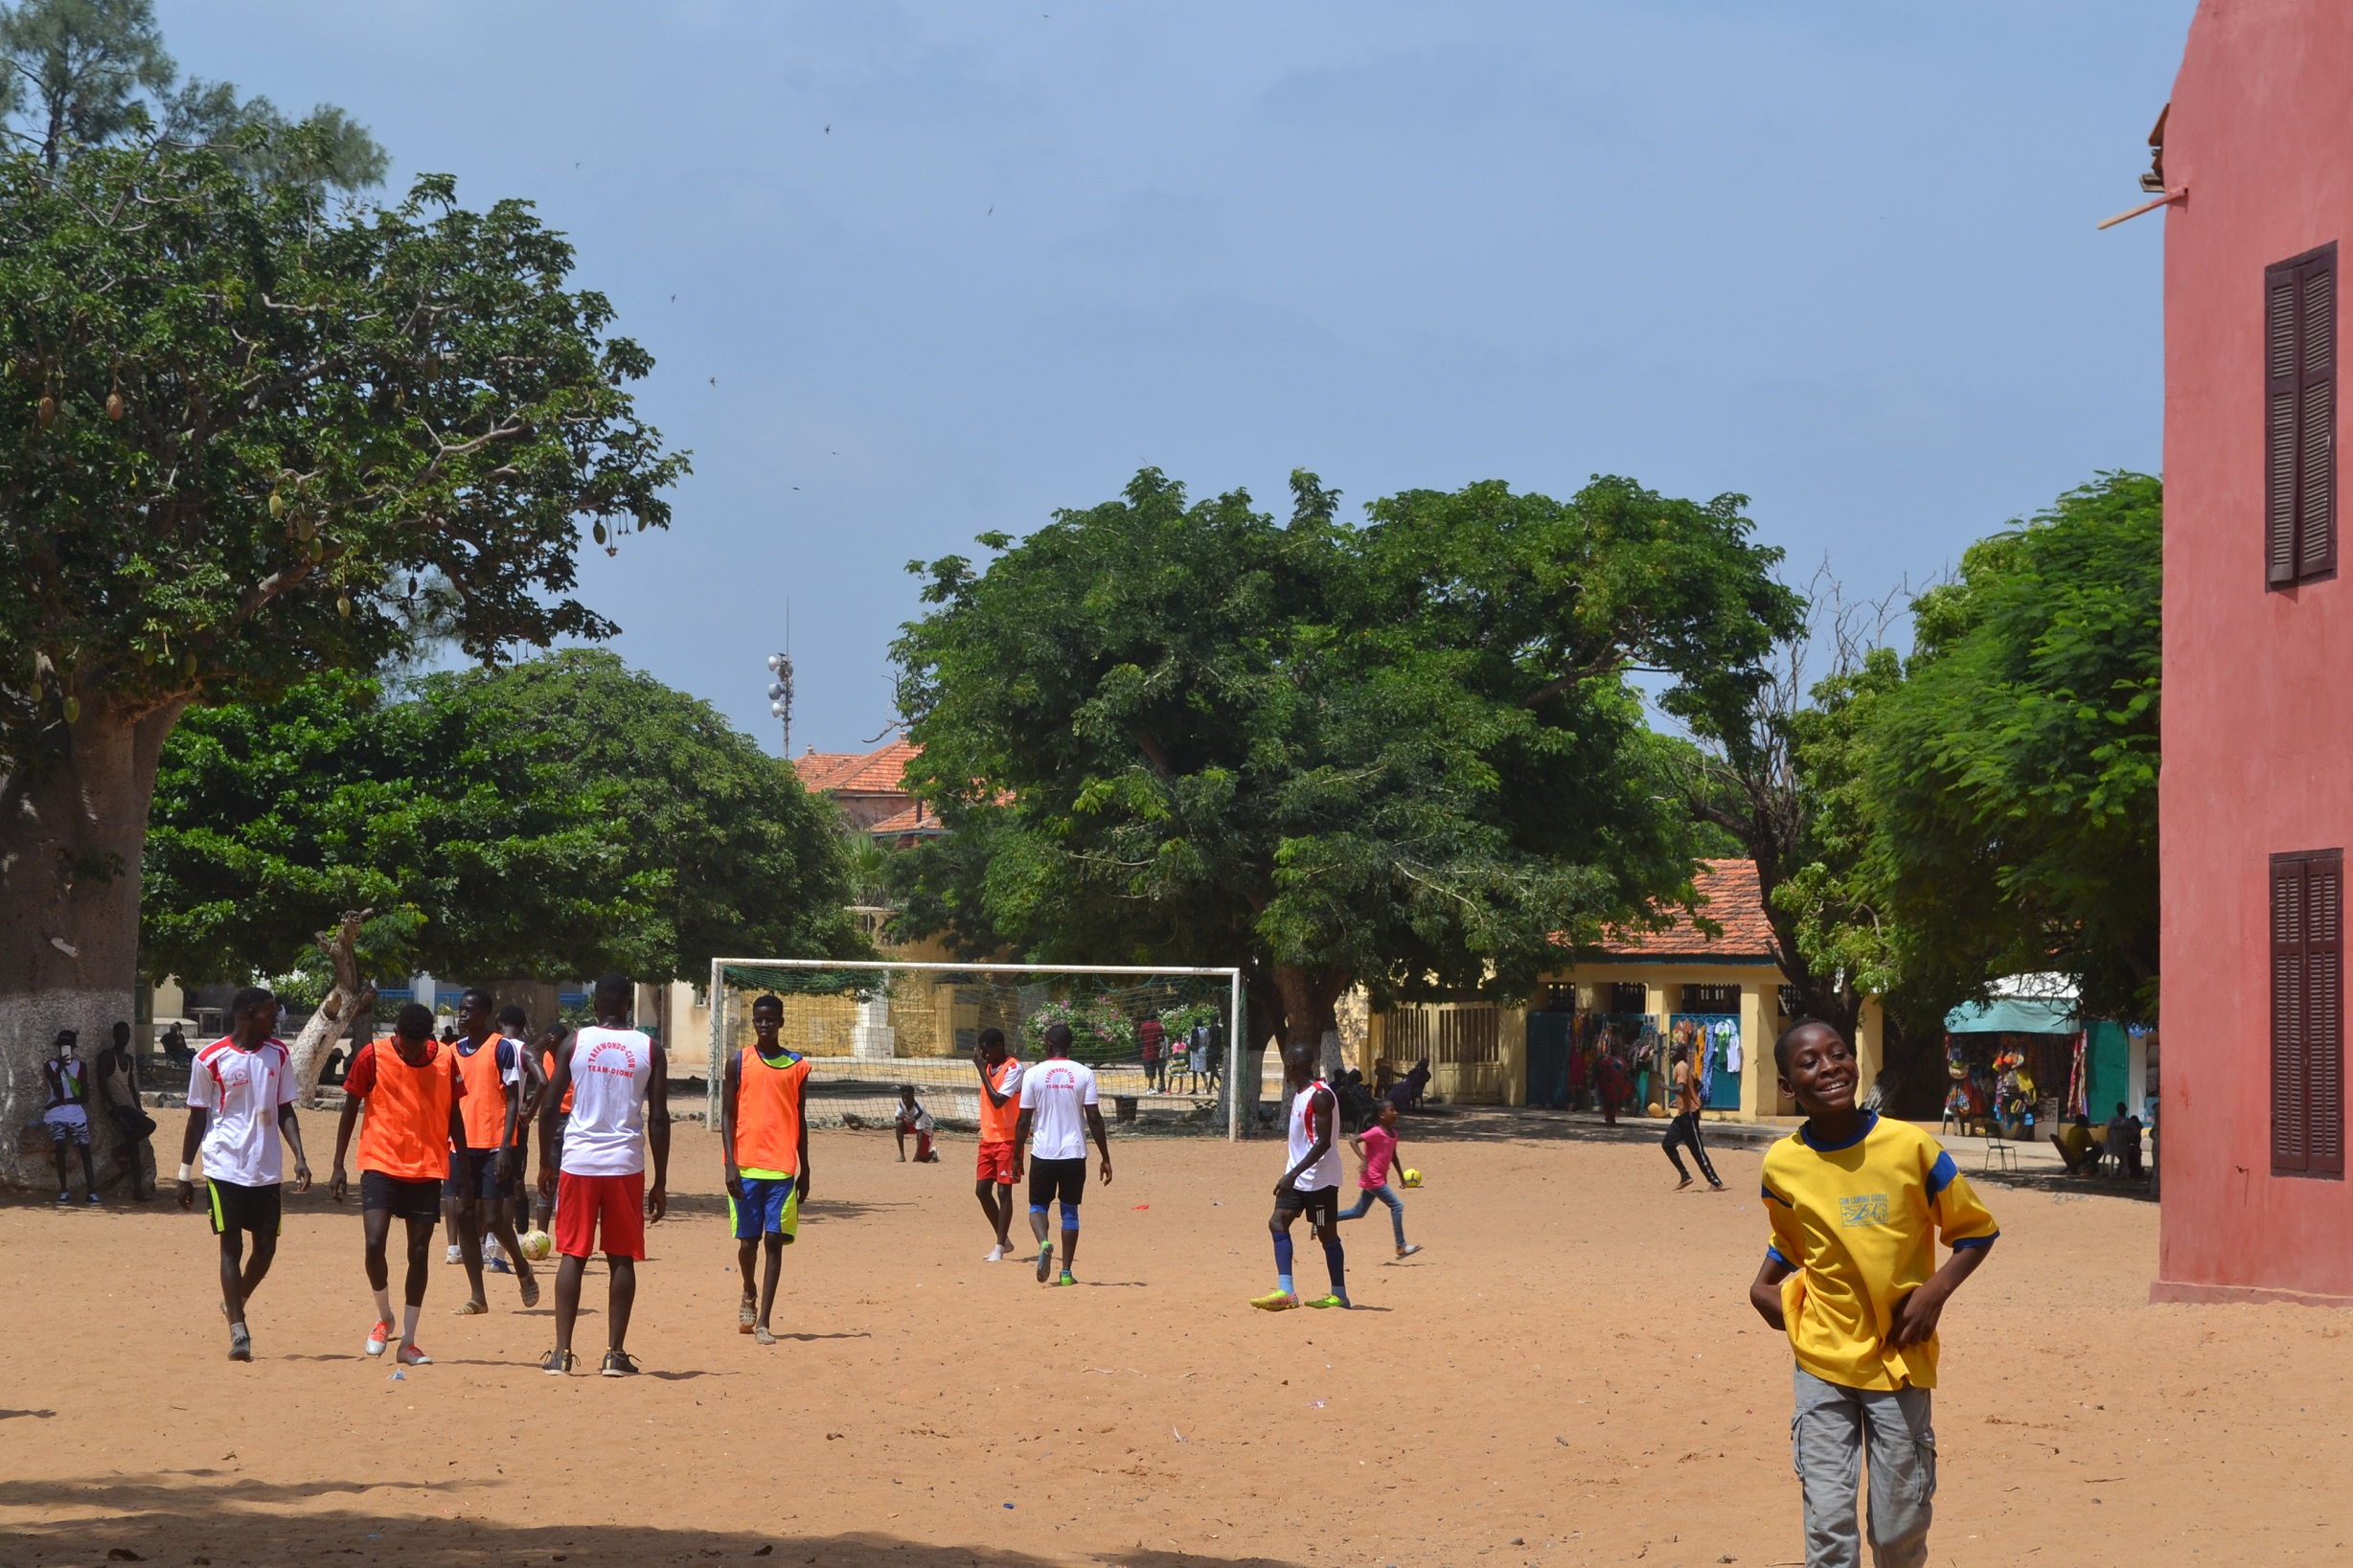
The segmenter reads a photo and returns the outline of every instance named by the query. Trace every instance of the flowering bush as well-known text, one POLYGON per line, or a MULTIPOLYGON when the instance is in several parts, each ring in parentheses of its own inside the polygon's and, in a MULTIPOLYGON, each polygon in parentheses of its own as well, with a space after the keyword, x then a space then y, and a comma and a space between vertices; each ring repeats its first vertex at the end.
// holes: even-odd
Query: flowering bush
POLYGON ((1032 1012, 1023 1022, 1022 1033, 1034 1057, 1042 1055, 1044 1031, 1054 1023, 1065 1023, 1072 1032, 1072 1058, 1092 1063, 1132 1058, 1140 1053, 1134 1026, 1110 1001, 1099 997, 1050 1001, 1032 1012))

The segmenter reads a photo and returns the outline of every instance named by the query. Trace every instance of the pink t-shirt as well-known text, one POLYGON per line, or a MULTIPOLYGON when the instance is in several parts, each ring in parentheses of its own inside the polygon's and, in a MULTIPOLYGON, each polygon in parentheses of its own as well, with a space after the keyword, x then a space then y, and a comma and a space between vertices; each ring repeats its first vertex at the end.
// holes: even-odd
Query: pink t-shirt
POLYGON ((1369 1192, 1384 1186, 1395 1156, 1397 1144, 1395 1134, 1376 1123, 1359 1136, 1367 1155, 1359 1178, 1359 1187, 1369 1192))

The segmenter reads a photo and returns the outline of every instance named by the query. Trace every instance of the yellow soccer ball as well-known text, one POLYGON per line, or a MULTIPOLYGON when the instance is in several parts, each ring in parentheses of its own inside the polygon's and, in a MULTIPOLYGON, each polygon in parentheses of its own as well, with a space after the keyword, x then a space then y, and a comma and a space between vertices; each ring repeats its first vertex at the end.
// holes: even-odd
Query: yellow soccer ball
POLYGON ((1406 1168, 1402 1173, 1401 1184, 1407 1188, 1420 1188, 1423 1184, 1423 1175, 1418 1168, 1406 1168))
POLYGON ((553 1249, 552 1238, 545 1231, 532 1230, 518 1238, 525 1257, 534 1261, 542 1261, 551 1256, 553 1249))

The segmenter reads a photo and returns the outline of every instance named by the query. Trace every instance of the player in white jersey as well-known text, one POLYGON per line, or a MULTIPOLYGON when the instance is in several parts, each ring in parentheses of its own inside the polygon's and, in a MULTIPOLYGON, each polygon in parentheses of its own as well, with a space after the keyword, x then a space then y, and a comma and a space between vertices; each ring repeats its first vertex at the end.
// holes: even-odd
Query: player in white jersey
POLYGON ((293 1103, 297 1090, 286 1047, 271 1035, 279 1017, 279 1003, 266 988, 247 988, 237 994, 231 1006, 232 1033, 198 1053, 192 1067, 187 1102, 190 1110, 175 1191, 182 1210, 194 1206, 194 1163, 201 1153, 212 1226, 218 1238, 222 1310, 230 1325, 230 1359, 253 1359, 245 1306, 273 1262, 282 1217, 283 1137, 295 1150, 297 1193, 308 1191, 311 1181, 293 1103), (250 1259, 243 1257, 243 1238, 252 1236, 250 1259))
POLYGON ((1058 1201, 1061 1215, 1062 1264, 1058 1284, 1074 1285, 1073 1264, 1079 1231, 1079 1208, 1086 1184, 1085 1140, 1089 1132, 1101 1155, 1100 1180, 1107 1185, 1112 1180, 1111 1161, 1099 1107, 1098 1086, 1091 1068, 1068 1058, 1073 1036, 1067 1025, 1056 1022, 1042 1035, 1043 1058, 1021 1074, 1014 1154, 1016 1178, 1019 1178, 1025 1145, 1029 1151, 1030 1221, 1039 1250, 1035 1274, 1040 1284, 1049 1282, 1054 1247, 1048 1238, 1047 1201, 1058 1201))
POLYGON ((1308 1215, 1313 1234, 1322 1242, 1329 1271, 1330 1294, 1304 1304, 1315 1307, 1348 1307, 1343 1252, 1337 1230, 1338 1188, 1342 1170, 1338 1150, 1336 1096, 1316 1075, 1317 1044, 1293 1041, 1282 1047, 1286 1082, 1291 1093, 1288 1115, 1288 1169, 1274 1190, 1274 1207, 1270 1221, 1278 1278, 1276 1290, 1251 1300, 1251 1306, 1268 1310, 1287 1310, 1302 1306, 1294 1286, 1291 1226, 1302 1211, 1308 1215))
POLYGON ((625 1345, 635 1291, 635 1263, 645 1257, 645 1223, 664 1218, 670 1133, 664 1050, 630 1025, 633 986, 616 973, 598 979, 592 996, 599 1026, 582 1030, 556 1056, 554 1072, 542 1099, 540 1191, 557 1198, 554 1238, 560 1257, 556 1293, 557 1343, 540 1369, 563 1376, 574 1363, 571 1344, 586 1261, 601 1237, 609 1273, 608 1348, 600 1369, 604 1376, 628 1376, 640 1371, 625 1345), (651 1186, 645 1181, 648 1151, 654 1167, 651 1186), (570 1112, 560 1125, 560 1107, 569 1100, 570 1112))

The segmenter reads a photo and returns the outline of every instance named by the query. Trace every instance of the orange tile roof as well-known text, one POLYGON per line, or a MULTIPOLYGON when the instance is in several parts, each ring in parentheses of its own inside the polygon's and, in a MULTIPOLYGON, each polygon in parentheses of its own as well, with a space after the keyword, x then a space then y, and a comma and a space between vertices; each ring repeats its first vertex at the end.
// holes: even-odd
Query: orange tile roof
POLYGON ((876 822, 867 831, 877 837, 902 837, 909 835, 929 835, 946 832, 937 814, 929 809, 920 800, 906 808, 876 822))
POLYGON ((1755 862, 1746 859, 1702 861, 1693 879, 1704 916, 1724 929, 1721 937, 1708 938, 1696 927, 1688 916, 1678 913, 1674 924, 1664 931, 1618 931, 1604 937, 1604 951, 1611 957, 1650 959, 1681 958, 1733 962, 1771 961, 1776 957, 1771 930, 1763 907, 1755 862))
POLYGON ((806 788, 826 793, 893 794, 905 792, 904 771, 921 749, 901 737, 871 753, 821 753, 811 750, 792 761, 806 788))

